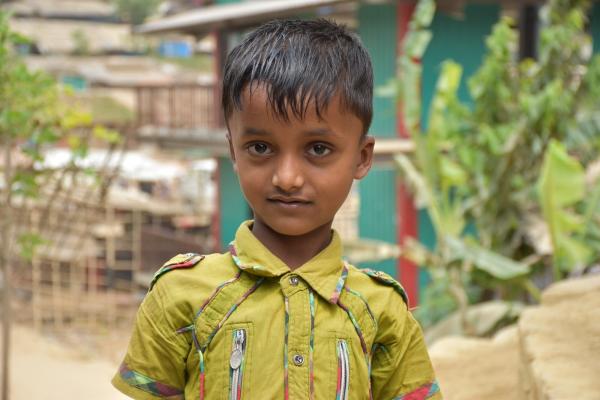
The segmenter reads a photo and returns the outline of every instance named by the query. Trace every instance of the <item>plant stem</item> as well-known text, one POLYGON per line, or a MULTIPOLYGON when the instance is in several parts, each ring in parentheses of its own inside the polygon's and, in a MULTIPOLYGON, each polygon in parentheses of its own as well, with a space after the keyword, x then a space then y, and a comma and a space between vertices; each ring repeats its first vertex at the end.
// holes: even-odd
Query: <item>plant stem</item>
POLYGON ((540 303, 541 299, 541 291, 534 285, 530 279, 524 279, 521 284, 524 289, 532 296, 537 303, 540 303))

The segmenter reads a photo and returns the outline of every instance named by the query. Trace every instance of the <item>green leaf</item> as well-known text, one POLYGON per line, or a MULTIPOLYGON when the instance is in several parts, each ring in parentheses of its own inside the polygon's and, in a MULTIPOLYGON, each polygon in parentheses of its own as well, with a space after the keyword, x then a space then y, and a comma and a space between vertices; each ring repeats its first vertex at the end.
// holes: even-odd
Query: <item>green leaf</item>
POLYGON ((102 126, 94 126, 93 133, 94 137, 104 141, 111 144, 119 143, 122 139, 122 138, 119 132, 114 130, 108 129, 102 126))
POLYGON ((585 191, 585 174, 583 169, 577 160, 569 156, 561 143, 553 140, 548 147, 544 159, 541 176, 538 185, 538 193, 541 199, 543 208, 549 212, 558 208, 571 205, 583 199, 585 191))
POLYGON ((393 158, 399 171, 403 176, 405 182, 410 186, 414 196, 417 208, 432 207, 433 196, 423 176, 408 157, 402 154, 398 154, 393 158))
POLYGON ((36 173, 33 171, 22 171, 17 171, 13 177, 12 189, 13 193, 26 197, 31 198, 36 198, 39 193, 39 189, 38 184, 36 178, 36 173))
POLYGON ((434 17, 436 8, 436 4, 434 0, 422 0, 419 1, 413 17, 412 24, 412 29, 418 28, 422 28, 430 26, 434 17))
POLYGON ((431 111, 428 127, 429 127, 429 134, 434 134, 438 136, 446 136, 441 134, 447 129, 447 125, 448 119, 447 114, 454 104, 458 102, 457 92, 461 81, 462 72, 462 68, 458 63, 451 61, 445 61, 442 65, 441 72, 437 82, 436 89, 432 102, 431 111))
POLYGON ((406 52, 406 55, 414 59, 421 59, 423 56, 432 38, 432 33, 429 31, 419 31, 421 32, 416 32, 411 36, 410 40, 407 40, 404 47, 404 52, 406 52))
POLYGON ((487 273, 497 279, 504 280, 508 280, 522 277, 530 273, 530 268, 525 264, 521 263, 472 243, 468 243, 455 237, 450 236, 446 236, 445 241, 456 259, 464 260, 472 263, 474 267, 487 273))
POLYGON ((40 246, 48 243, 48 241, 43 239, 39 234, 33 233, 26 233, 19 236, 17 240, 20 252, 21 257, 28 261, 32 260, 37 250, 40 246))
POLYGON ((90 113, 83 112, 77 111, 71 111, 64 116, 62 120, 62 125, 65 130, 71 130, 75 128, 82 127, 91 126, 93 119, 90 113))
POLYGON ((560 251, 557 255, 558 266, 562 271, 567 272, 586 265, 589 261, 593 253, 592 249, 588 245, 588 244, 582 241, 566 235, 560 234, 558 238, 559 247, 560 251))
POLYGON ((580 216, 576 215, 568 209, 583 200, 585 195, 585 173, 583 168, 576 159, 568 155, 563 145, 553 140, 549 145, 546 151, 542 168, 542 173, 539 179, 537 188, 544 218, 548 225, 553 246, 555 259, 555 274, 559 269, 568 270, 588 261, 590 254, 588 247, 573 236, 586 228, 580 216))

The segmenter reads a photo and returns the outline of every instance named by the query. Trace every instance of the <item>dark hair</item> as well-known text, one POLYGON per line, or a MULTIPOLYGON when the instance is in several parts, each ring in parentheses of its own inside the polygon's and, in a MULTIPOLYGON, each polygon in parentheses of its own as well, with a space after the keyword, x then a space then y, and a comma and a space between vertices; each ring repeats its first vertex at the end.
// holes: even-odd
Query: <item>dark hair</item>
POLYGON ((224 69, 222 103, 225 119, 229 118, 234 108, 241 109, 241 94, 247 86, 251 90, 260 84, 265 84, 270 105, 274 113, 285 120, 289 120, 288 106, 296 118, 303 119, 308 107, 314 104, 319 118, 335 95, 339 93, 342 107, 356 115, 363 122, 363 134, 368 131, 372 118, 373 77, 371 61, 368 53, 357 36, 338 24, 324 19, 316 20, 275 20, 261 26, 250 34, 228 54, 224 69))

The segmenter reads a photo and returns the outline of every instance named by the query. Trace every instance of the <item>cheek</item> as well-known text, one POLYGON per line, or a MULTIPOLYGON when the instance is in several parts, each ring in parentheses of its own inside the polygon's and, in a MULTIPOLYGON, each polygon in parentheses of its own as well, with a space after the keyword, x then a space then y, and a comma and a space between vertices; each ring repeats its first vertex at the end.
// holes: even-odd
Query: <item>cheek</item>
POLYGON ((267 170, 256 168, 251 168, 243 162, 238 162, 237 167, 237 174, 240 185, 242 187, 243 191, 250 195, 255 192, 261 191, 269 181, 269 175, 267 170))
POLYGON ((341 205, 347 196, 354 180, 353 175, 354 170, 347 167, 343 173, 339 172, 331 172, 331 171, 324 173, 319 181, 319 190, 322 194, 322 198, 327 200, 333 206, 341 206, 341 205))

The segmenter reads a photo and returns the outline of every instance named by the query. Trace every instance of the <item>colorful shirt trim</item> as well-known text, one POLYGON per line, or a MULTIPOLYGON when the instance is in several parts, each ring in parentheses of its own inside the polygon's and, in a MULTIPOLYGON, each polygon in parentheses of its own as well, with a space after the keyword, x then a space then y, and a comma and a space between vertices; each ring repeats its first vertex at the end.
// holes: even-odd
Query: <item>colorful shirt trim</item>
POLYGON ((436 381, 434 381, 426 385, 420 387, 409 393, 396 397, 392 400, 425 400, 430 398, 435 394, 439 393, 439 386, 436 381))
POLYGON ((289 364, 288 359, 288 352, 289 330, 289 302, 288 297, 284 297, 285 320, 284 321, 284 357, 283 361, 284 367, 284 400, 289 400, 289 375, 288 368, 289 364))
MULTIPOLYGON (((371 358, 369 354, 364 336, 362 331, 354 315, 348 307, 344 305, 341 301, 338 301, 337 304, 341 309, 345 311, 354 327, 357 334, 359 338, 364 357, 369 371, 371 370, 371 358)), ((369 399, 372 400, 372 392, 369 381, 369 399)))
POLYGON ((409 300, 407 295, 402 285, 389 275, 381 271, 376 271, 371 269, 366 268, 359 270, 377 281, 382 283, 385 285, 393 287, 396 292, 400 294, 407 306, 409 304, 409 300))
POLYGON ((309 399, 312 400, 314 399, 314 394, 315 390, 314 385, 314 351, 315 317, 315 301, 313 292, 309 288, 309 297, 310 319, 310 328, 309 351, 309 399))
POLYGON ((170 386, 157 381, 140 373, 130 369, 124 361, 119 368, 119 373, 122 379, 128 384, 146 392, 161 398, 166 398, 170 400, 183 400, 184 398, 182 390, 170 386))
POLYGON ((188 253, 186 254, 180 254, 172 258, 163 265, 154 275, 152 280, 150 284, 149 290, 151 290, 159 278, 166 273, 175 269, 190 268, 196 265, 206 257, 195 253, 188 253))
POLYGON ((345 283, 348 273, 348 267, 346 263, 344 263, 344 266, 341 274, 339 278, 334 292, 329 300, 329 302, 333 304, 337 304, 345 283))
POLYGON ((370 307, 367 301, 362 295, 361 293, 351 289, 345 286, 345 290, 353 295, 357 297, 364 303, 367 310, 367 312, 370 318, 375 326, 375 330, 377 330, 378 324, 373 312, 370 307))

